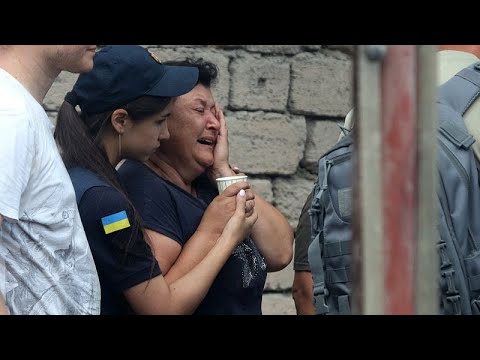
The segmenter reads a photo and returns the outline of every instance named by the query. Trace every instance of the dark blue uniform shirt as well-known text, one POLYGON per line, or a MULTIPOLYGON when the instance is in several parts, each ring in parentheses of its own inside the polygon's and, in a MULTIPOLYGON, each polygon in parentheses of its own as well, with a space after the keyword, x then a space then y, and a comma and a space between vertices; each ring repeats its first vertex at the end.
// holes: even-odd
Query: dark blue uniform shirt
POLYGON ((125 210, 131 226, 133 224, 131 211, 128 203, 123 195, 90 170, 78 167, 68 169, 74 187, 81 218, 93 256, 98 273, 101 287, 101 314, 113 315, 130 314, 132 311, 123 294, 125 290, 161 274, 160 268, 142 234, 138 232, 132 236, 132 226, 106 234, 101 219, 125 210))

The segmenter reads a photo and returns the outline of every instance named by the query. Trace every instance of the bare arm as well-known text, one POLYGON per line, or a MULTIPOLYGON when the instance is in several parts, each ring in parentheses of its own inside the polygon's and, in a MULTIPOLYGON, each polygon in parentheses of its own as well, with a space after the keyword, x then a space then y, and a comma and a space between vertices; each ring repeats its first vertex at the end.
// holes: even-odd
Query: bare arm
POLYGON ((155 256, 159 264, 166 281, 170 284, 187 273, 205 257, 215 244, 235 210, 236 202, 235 198, 237 193, 242 189, 246 190, 247 207, 246 216, 249 217, 252 213, 254 205, 254 196, 252 192, 248 190, 249 186, 247 182, 239 182, 230 186, 210 204, 202 218, 202 220, 194 234, 192 235, 183 248, 179 243, 168 237, 155 231, 147 229, 148 235, 151 241, 155 256))
POLYGON ((2 296, 0 296, 0 315, 8 315, 10 314, 8 309, 2 296))
POLYGON ((313 301, 313 282, 312 275, 310 271, 295 271, 294 276, 292 287, 292 296, 294 300, 297 315, 315 315, 315 309, 313 301))
MULTIPOLYGON (((9 312, 4 300, 2 296, 0 296, 0 315, 9 315, 9 312)), ((3 222, 3 217, 4 216, 0 215, 0 227, 2 226, 3 222)))
POLYGON ((234 248, 220 238, 218 242, 203 260, 188 273, 179 279, 169 285, 162 275, 158 276, 149 281, 144 282, 129 289, 125 292, 125 296, 136 313, 141 314, 192 314, 205 296, 213 281, 220 270, 230 255, 234 248))
POLYGON ((293 241, 294 237, 292 228, 285 217, 273 206, 257 194, 255 196, 255 207, 258 214, 258 220, 254 226, 251 235, 260 252, 264 256, 267 266, 267 271, 278 271, 284 268, 291 262, 293 255, 293 241))
POLYGON ((310 218, 308 211, 310 208, 313 194, 313 190, 307 198, 301 212, 295 234, 295 251, 293 267, 294 271, 294 278, 292 286, 292 296, 294 300, 297 313, 297 315, 315 315, 315 311, 313 293, 313 280, 308 260, 308 248, 311 241, 311 225, 310 218))
POLYGON ((189 272, 169 285, 162 275, 139 284, 125 291, 126 298, 136 313, 141 314, 191 314, 203 299, 216 276, 234 249, 250 231, 257 218, 256 212, 247 217, 245 213, 245 196, 238 195, 235 213, 228 222, 223 232, 207 255, 189 272))

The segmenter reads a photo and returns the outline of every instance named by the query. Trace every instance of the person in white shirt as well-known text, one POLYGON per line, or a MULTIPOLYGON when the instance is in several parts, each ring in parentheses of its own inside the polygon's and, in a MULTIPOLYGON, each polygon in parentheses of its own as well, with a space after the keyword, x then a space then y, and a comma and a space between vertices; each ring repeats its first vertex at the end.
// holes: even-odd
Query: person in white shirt
POLYGON ((74 190, 53 138, 53 127, 42 105, 43 99, 60 72, 64 70, 74 73, 89 72, 92 68, 96 45, 7 45, 0 48, 0 274, 0 312, 14 314, 98 314, 100 309, 100 290, 98 276, 79 215, 74 190))

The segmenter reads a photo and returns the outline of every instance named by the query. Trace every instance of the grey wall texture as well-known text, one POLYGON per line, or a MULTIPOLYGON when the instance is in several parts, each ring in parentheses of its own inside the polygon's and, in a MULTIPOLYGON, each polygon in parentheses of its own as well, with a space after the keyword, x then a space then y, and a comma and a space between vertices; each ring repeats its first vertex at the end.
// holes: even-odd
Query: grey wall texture
MULTIPOLYGON (((304 202, 312 188, 317 170, 317 162, 320 155, 337 141, 340 130, 337 124, 342 125, 345 116, 352 106, 352 93, 353 77, 352 60, 353 46, 347 45, 142 45, 152 50, 162 61, 179 59, 187 57, 202 58, 214 62, 219 67, 219 80, 212 92, 224 110, 229 131, 230 161, 248 175, 252 186, 287 217, 294 229, 304 202)), ((53 122, 65 94, 72 88, 77 76, 65 72, 60 75, 45 98, 44 106, 53 122)), ((292 265, 281 272, 268 274, 266 293, 275 292, 289 293, 293 278, 292 265)), ((271 312, 291 313, 293 303, 288 295, 290 308, 271 312)), ((281 308, 275 302, 275 310, 281 308)))

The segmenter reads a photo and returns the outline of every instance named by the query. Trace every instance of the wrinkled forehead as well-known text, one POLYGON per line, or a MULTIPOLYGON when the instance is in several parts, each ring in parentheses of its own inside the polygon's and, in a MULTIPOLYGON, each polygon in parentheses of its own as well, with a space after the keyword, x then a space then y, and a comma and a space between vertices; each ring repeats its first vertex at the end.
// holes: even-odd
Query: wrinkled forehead
POLYGON ((205 106, 210 107, 214 106, 215 100, 212 93, 210 88, 203 86, 205 85, 198 84, 189 92, 185 94, 174 99, 174 102, 180 105, 186 105, 201 104, 205 106))

